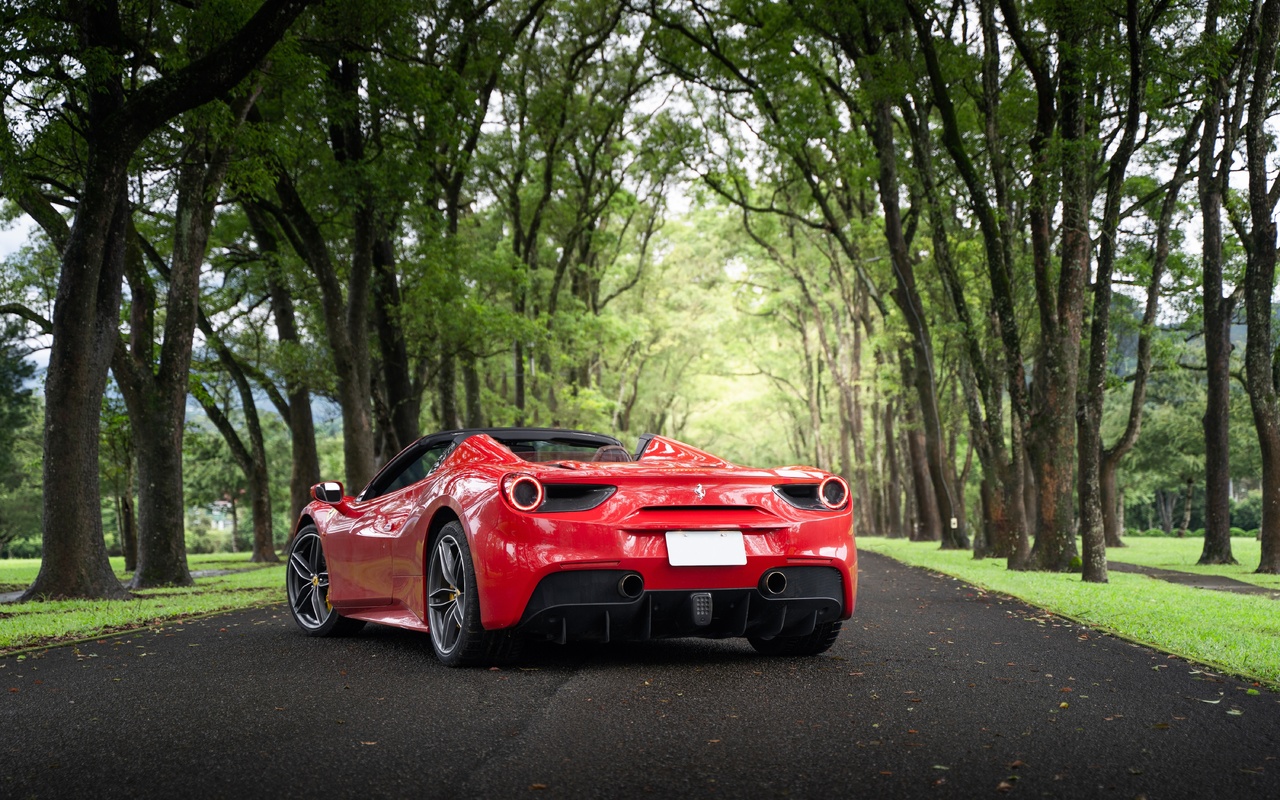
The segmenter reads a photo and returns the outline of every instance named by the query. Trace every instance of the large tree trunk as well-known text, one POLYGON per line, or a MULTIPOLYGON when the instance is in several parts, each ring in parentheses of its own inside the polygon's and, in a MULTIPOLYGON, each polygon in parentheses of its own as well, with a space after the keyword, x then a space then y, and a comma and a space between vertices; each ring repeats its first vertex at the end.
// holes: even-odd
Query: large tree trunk
MULTIPOLYGON (((44 555, 39 575, 23 597, 122 597, 126 592, 111 572, 103 541, 98 474, 98 426, 107 373, 116 346, 128 224, 126 173, 133 154, 147 135, 176 115, 210 101, 237 85, 263 58, 310 0, 267 0, 237 33, 196 62, 147 84, 125 102, 123 91, 123 59, 107 59, 98 80, 91 84, 86 95, 87 120, 84 133, 86 171, 75 217, 63 251, 52 323, 52 341, 46 384, 43 486, 59 488, 44 493, 43 504, 44 555)), ((72 21, 89 51, 117 54, 123 47, 118 3, 106 0, 75 6, 72 21)), ((47 215, 33 214, 35 218, 61 225, 47 215)))
POLYGON ((1250 92, 1245 136, 1249 179, 1248 194, 1251 228, 1246 242, 1247 260, 1245 282, 1245 295, 1248 332, 1246 351, 1246 383, 1262 455, 1262 490, 1261 556, 1257 573, 1280 574, 1280 385, 1280 361, 1272 339, 1272 325, 1277 255, 1277 227, 1274 215, 1278 190, 1269 183, 1268 157, 1271 153, 1271 144, 1266 122, 1272 107, 1271 88, 1280 34, 1280 0, 1265 0, 1257 25, 1257 53, 1250 92))
POLYGON ((1041 315, 1041 338, 1033 383, 1031 427, 1028 444, 1038 486, 1036 537, 1030 560, 1031 568, 1049 571, 1068 571, 1075 556, 1075 475, 1077 390, 1082 332, 1084 288, 1089 271, 1089 225, 1091 153, 1086 140, 1087 115, 1084 106, 1083 25, 1076 27, 1064 18, 1059 38, 1059 70, 1062 189, 1062 237, 1056 289, 1052 285, 1052 271, 1047 246, 1051 220, 1046 175, 1040 172, 1033 181, 1041 184, 1032 192, 1037 209, 1033 217, 1037 294, 1041 315))
POLYGON ((43 552, 39 574, 21 598, 124 598, 128 594, 110 568, 102 531, 99 473, 99 423, 108 365, 116 345, 125 248, 127 201, 124 192, 128 153, 112 152, 113 142, 96 143, 91 133, 88 170, 80 207, 64 253, 52 321, 52 343, 45 387, 43 486, 59 488, 42 493, 43 552))
POLYGON ((156 364, 154 338, 158 312, 152 280, 143 262, 141 244, 131 245, 126 264, 132 296, 129 345, 119 344, 113 366, 134 430, 145 433, 136 442, 139 484, 139 539, 138 566, 131 584, 134 588, 192 584, 186 561, 182 449, 192 347, 198 312, 200 268, 206 253, 214 202, 220 190, 226 153, 217 154, 207 168, 201 153, 206 135, 197 133, 178 176, 172 262, 167 271, 168 292, 163 314, 163 339, 156 364))

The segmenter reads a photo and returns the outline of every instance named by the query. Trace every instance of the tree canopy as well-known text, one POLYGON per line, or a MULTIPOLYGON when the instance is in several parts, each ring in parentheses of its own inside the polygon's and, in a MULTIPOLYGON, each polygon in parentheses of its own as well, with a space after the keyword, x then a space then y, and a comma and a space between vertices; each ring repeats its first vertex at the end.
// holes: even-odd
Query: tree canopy
POLYGON ((1274 338, 1278 0, 906 0, 829 3, 757 0, 259 0, 43 2, 0 2, 2 213, 36 228, 27 247, 3 257, 0 285, 11 337, 47 351, 42 418, 21 397, 29 377, 16 360, 12 432, 43 419, 43 474, 10 487, 65 486, 43 496, 43 572, 28 594, 120 596, 107 566, 103 509, 121 532, 114 546, 137 553, 133 587, 186 582, 186 506, 231 501, 248 510, 255 558, 270 558, 324 468, 357 491, 386 460, 426 431, 464 426, 532 424, 671 434, 745 463, 813 463, 850 479, 857 532, 930 539, 1023 569, 1079 570, 1087 581, 1106 581, 1106 548, 1122 545, 1122 520, 1154 515, 1205 530, 1205 561, 1229 561, 1233 508, 1256 508, 1264 545, 1260 571, 1280 572, 1280 370, 1274 338))

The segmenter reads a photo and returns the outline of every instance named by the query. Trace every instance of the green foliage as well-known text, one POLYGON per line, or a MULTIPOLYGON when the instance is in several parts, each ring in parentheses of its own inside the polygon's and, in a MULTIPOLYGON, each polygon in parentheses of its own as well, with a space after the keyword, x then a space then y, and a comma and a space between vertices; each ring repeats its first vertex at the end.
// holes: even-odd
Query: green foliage
POLYGON ((20 329, 13 323, 7 321, 0 330, 0 551, 8 557, 38 555, 40 545, 42 440, 42 414, 27 385, 35 374, 35 366, 28 360, 20 329))
MULTIPOLYGON (((1262 513, 1262 491, 1249 491, 1243 499, 1232 501, 1230 511, 1231 523, 1233 527, 1233 536, 1237 535, 1234 529, 1255 530, 1261 527, 1262 513)), ((1243 531, 1238 535, 1244 535, 1243 531)))

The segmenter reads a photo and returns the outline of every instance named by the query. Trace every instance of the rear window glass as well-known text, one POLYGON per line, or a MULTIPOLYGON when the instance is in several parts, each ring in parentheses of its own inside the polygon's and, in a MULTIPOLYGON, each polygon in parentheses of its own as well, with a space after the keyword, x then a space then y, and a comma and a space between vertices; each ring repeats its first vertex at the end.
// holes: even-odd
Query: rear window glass
POLYGON ((624 462, 633 460, 625 449, 616 445, 598 446, 565 441, 549 440, 516 440, 503 442, 515 455, 526 461, 533 462, 571 461, 598 462, 624 462))

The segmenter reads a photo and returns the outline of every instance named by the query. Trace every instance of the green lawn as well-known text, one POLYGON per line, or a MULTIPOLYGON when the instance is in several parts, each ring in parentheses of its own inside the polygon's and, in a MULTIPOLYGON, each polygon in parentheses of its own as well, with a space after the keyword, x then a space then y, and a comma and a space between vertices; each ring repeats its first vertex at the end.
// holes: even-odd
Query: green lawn
MULTIPOLYGON (((899 539, 859 537, 858 548, 949 575, 984 589, 1008 595, 1088 625, 1230 673, 1280 688, 1280 602, 1265 596, 1249 596, 1180 586, 1139 575, 1111 572, 1109 584, 1085 584, 1078 574, 1011 572, 1002 559, 974 560, 969 551, 941 551, 936 543, 914 543, 899 539)), ((1200 540, 1152 539, 1129 539, 1130 547, 1111 550, 1108 558, 1189 571, 1199 554, 1200 540)), ((1280 588, 1274 578, 1247 574, 1257 564, 1257 545, 1254 541, 1251 557, 1254 566, 1202 568, 1210 572, 1280 588)), ((1245 560, 1249 540, 1235 539, 1232 545, 1238 559, 1245 560)))
POLYGON ((1232 538, 1232 552, 1239 564, 1228 566, 1196 566, 1203 547, 1203 540, 1199 538, 1132 537, 1124 540, 1126 545, 1122 548, 1113 548, 1108 551, 1108 560, 1206 575, 1214 575, 1226 577, 1280 591, 1280 575, 1259 575, 1254 572, 1259 564, 1261 544, 1256 538, 1232 538))
MULTIPOLYGON (((226 575, 198 578, 194 587, 139 590, 133 599, 121 601, 55 601, 0 605, 0 654, 56 643, 97 637, 108 633, 228 610, 281 602, 285 600, 283 564, 259 565, 248 563, 248 554, 189 555, 190 570, 236 570, 226 575)), ((39 559, 0 560, 0 592, 21 591, 33 581, 39 569, 39 559)), ((126 579, 122 559, 112 559, 112 567, 122 579, 126 579)))

